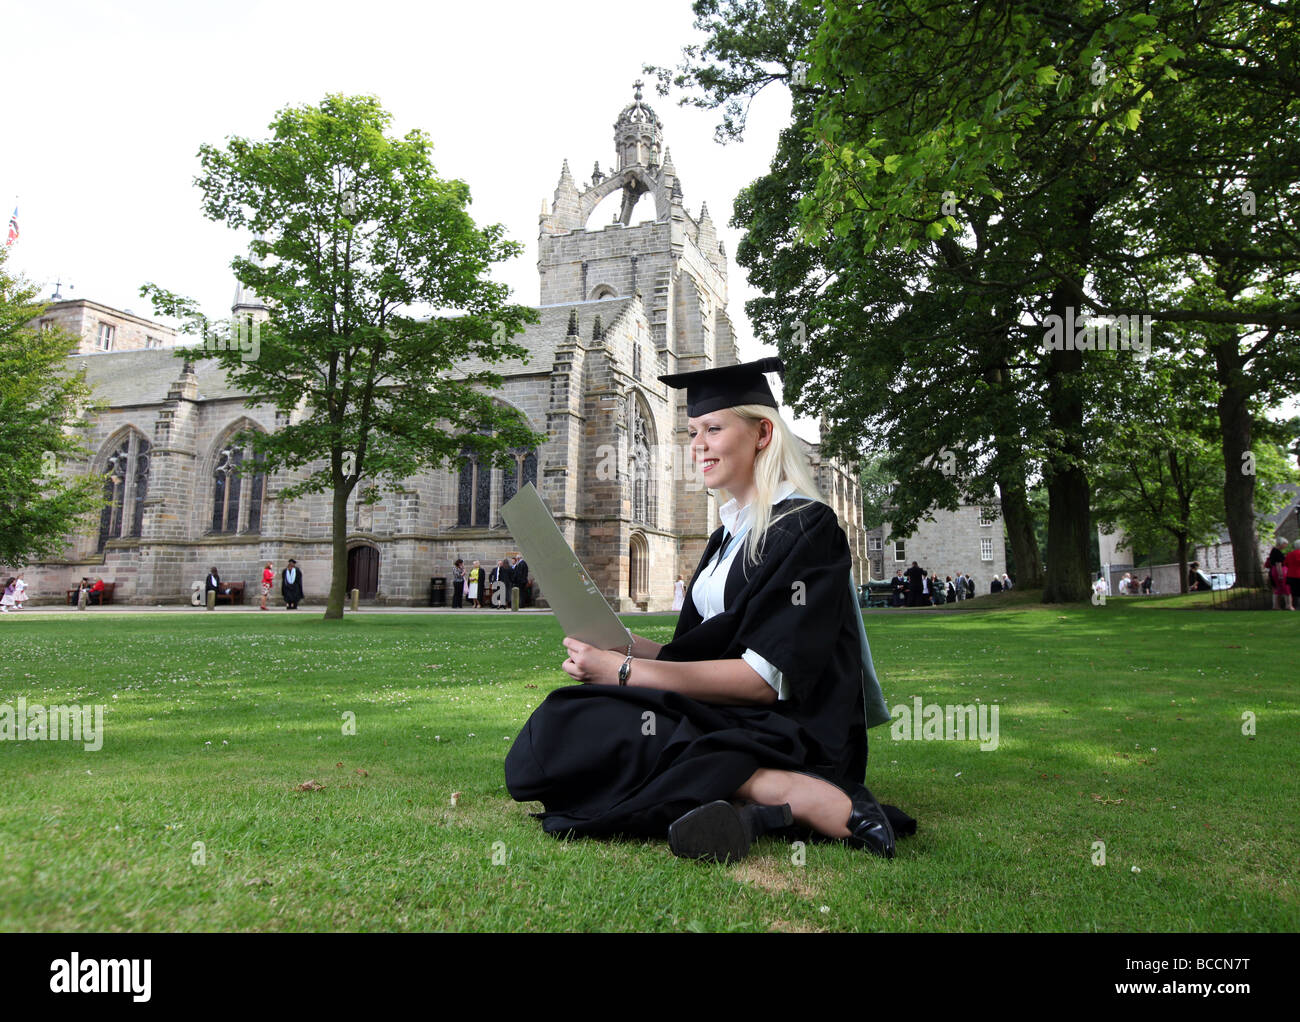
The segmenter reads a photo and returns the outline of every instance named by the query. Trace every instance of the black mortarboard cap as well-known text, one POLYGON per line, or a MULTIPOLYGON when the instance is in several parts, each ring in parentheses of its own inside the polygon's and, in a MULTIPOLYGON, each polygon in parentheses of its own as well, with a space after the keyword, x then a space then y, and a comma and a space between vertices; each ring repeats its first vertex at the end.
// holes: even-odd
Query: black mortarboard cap
POLYGON ((659 380, 675 388, 685 388, 687 392, 687 413, 689 417, 696 417, 716 410, 748 404, 759 404, 775 408, 779 407, 765 376, 766 372, 784 373, 784 364, 779 357, 766 357, 756 361, 690 372, 658 376, 659 380))

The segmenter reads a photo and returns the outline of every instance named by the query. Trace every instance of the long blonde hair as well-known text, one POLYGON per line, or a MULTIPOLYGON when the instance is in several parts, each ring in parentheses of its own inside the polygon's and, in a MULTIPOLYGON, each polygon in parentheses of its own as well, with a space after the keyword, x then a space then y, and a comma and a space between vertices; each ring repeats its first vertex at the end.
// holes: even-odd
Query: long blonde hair
POLYGON ((756 564, 762 555, 760 549, 770 526, 796 509, 772 517, 772 500, 777 489, 786 481, 793 484, 797 492, 825 503, 824 499, 793 433, 777 409, 767 405, 749 404, 734 406, 729 410, 747 422, 756 426, 764 418, 772 423, 771 441, 757 452, 754 465, 754 493, 751 524, 746 544, 746 560, 756 564))

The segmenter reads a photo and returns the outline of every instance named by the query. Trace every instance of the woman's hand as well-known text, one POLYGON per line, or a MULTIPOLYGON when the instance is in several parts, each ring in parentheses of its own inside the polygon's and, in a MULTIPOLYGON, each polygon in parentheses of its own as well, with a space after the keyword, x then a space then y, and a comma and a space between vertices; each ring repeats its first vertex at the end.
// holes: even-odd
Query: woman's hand
POLYGON ((566 636, 562 642, 570 654, 561 666, 575 681, 588 684, 617 684, 619 670, 627 654, 611 650, 602 650, 574 638, 566 636))

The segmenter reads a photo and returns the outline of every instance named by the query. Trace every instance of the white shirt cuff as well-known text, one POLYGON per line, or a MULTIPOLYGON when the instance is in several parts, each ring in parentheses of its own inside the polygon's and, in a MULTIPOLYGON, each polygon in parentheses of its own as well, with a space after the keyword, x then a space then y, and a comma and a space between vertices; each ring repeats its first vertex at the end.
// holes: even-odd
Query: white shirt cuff
POLYGON ((783 672, 753 650, 747 649, 742 653, 742 659, 753 668, 776 693, 778 700, 785 700, 789 698, 787 685, 783 672))

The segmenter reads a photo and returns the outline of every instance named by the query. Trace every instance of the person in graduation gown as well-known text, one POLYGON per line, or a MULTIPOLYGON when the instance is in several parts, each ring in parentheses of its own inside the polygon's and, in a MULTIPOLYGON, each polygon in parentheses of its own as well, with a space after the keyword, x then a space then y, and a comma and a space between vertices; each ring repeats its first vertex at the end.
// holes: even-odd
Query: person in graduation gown
POLYGON ((520 608, 531 606, 531 589, 529 585, 529 568, 527 562, 522 556, 516 553, 513 565, 513 580, 512 584, 520 589, 520 608))
POLYGON ((915 820, 891 806, 882 806, 863 784, 867 761, 867 728, 890 720, 875 674, 856 600, 847 538, 833 510, 823 501, 762 373, 783 369, 779 358, 659 378, 686 391, 691 452, 706 487, 729 494, 689 585, 673 637, 666 645, 633 634, 630 648, 606 651, 566 636, 563 669, 578 684, 556 688, 533 712, 505 758, 506 787, 517 801, 541 801, 543 829, 553 834, 666 836, 675 855, 733 862, 763 833, 810 834, 892 858, 897 833, 914 833, 915 820))
POLYGON ((913 561, 911 566, 905 573, 908 580, 908 593, 907 606, 918 606, 922 605, 925 571, 918 566, 917 562, 913 561))
POLYGON ((221 592, 221 584, 219 574, 217 568, 213 566, 207 576, 205 583, 205 601, 207 592, 221 592))
POLYGON ((298 568, 296 560, 290 559, 282 575, 282 596, 286 605, 286 609, 296 609, 303 596, 303 588, 301 572, 298 568))

